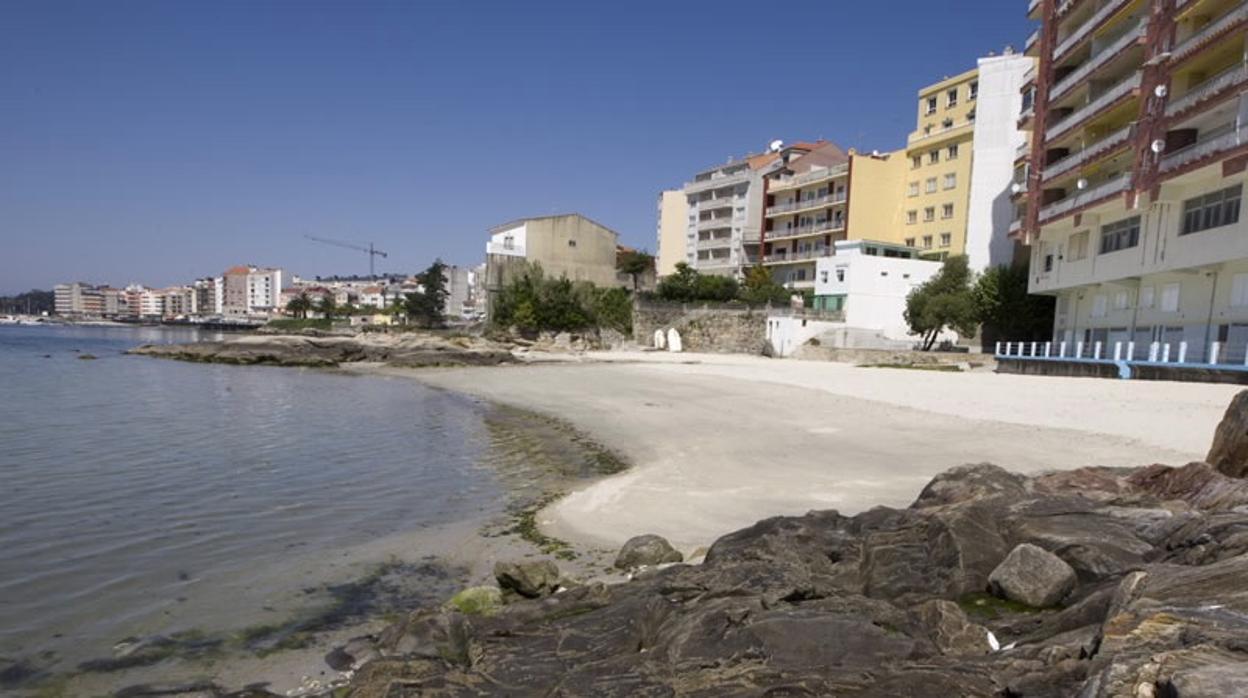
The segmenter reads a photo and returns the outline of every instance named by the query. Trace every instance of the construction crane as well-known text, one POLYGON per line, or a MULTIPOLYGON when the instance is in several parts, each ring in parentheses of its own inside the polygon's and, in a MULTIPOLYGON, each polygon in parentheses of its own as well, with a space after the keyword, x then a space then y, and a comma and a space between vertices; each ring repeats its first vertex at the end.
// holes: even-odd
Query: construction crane
POLYGON ((388 258, 387 253, 375 249, 371 241, 366 248, 365 246, 343 241, 322 238, 309 235, 305 235, 305 238, 325 244, 353 250, 367 253, 369 260, 369 274, 370 278, 375 278, 374 263, 376 257, 388 258))

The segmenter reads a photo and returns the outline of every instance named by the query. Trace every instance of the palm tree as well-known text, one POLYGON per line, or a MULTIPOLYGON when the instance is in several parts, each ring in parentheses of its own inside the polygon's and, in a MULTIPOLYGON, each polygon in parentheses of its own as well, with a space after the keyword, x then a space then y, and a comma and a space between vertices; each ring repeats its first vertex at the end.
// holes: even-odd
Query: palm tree
POLYGON ((312 309, 312 302, 306 291, 301 291, 298 295, 290 300, 286 307, 286 311, 298 319, 306 319, 308 311, 312 309))

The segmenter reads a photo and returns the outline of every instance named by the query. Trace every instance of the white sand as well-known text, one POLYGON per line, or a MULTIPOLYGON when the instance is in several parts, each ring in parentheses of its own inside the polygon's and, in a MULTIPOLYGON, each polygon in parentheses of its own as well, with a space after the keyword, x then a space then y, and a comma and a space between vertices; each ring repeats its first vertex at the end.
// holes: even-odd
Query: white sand
POLYGON ((932 475, 963 462, 991 462, 1022 472, 1093 465, 1134 466, 1158 462, 1177 464, 1202 459, 1226 404, 1240 388, 1224 385, 1016 376, 986 372, 954 373, 854 367, 842 364, 734 356, 607 353, 591 355, 592 362, 445 370, 383 370, 567 420, 628 457, 635 468, 575 491, 543 513, 540 522, 549 533, 585 545, 616 546, 637 533, 659 533, 687 551, 764 517, 832 508, 851 514, 877 505, 907 506, 932 475))

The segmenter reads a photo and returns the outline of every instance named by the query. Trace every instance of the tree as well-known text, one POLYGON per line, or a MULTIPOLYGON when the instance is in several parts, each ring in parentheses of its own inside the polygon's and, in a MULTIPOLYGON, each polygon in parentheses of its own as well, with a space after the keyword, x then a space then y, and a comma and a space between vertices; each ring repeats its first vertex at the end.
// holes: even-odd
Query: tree
POLYGON ((942 331, 949 327, 966 336, 973 336, 978 323, 975 301, 971 289, 972 276, 965 255, 947 257, 940 270, 929 280, 912 291, 907 297, 904 317, 912 333, 920 335, 922 351, 930 351, 942 331))
POLYGON ((985 331, 1012 341, 1021 341, 1047 338, 1053 326, 1055 298, 1028 294, 1029 266, 1024 263, 1014 265, 993 267, 984 272, 976 281, 972 291, 978 319, 985 327, 985 331))
POLYGON ((695 287, 700 274, 685 262, 678 262, 675 273, 664 277, 659 283, 656 290, 658 296, 663 300, 684 302, 695 300, 695 287))
POLYGON ((628 250, 617 255, 617 271, 627 274, 631 277, 633 292, 638 293, 640 276, 655 269, 655 257, 644 251, 628 250))
POLYGON ((768 303, 786 305, 790 302, 793 293, 773 279, 770 272, 760 264, 749 269, 746 273, 745 279, 740 291, 740 299, 752 305, 764 305, 768 303))
POLYGON ((422 291, 407 294, 404 304, 408 315, 423 327, 430 328, 444 327, 445 323, 444 310, 449 293, 446 287, 445 264, 438 258, 423 272, 416 277, 422 287, 422 291))
POLYGON ((339 312, 336 303, 334 296, 331 294, 326 294, 321 297, 317 308, 323 315, 327 319, 332 318, 339 312))
POLYGON ((294 317, 298 319, 306 319, 308 311, 312 309, 312 302, 306 291, 301 291, 298 295, 291 299, 287 304, 286 311, 294 317))

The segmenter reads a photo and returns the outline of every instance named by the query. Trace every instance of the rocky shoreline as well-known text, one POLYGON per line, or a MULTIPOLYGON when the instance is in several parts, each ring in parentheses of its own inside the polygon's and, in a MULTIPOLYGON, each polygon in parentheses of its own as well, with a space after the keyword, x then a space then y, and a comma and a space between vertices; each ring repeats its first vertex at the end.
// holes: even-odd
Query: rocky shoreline
POLYGON ((1126 469, 1086 468, 1025 477, 988 464, 960 466, 935 477, 908 509, 877 508, 849 518, 831 511, 768 519, 717 540, 699 565, 672 563, 636 568, 631 582, 613 585, 552 581, 552 565, 499 567, 499 603, 417 610, 375 637, 358 639, 347 654, 355 674, 346 696, 368 697, 492 695, 699 696, 853 695, 1060 696, 1248 696, 1248 481, 1236 477, 1248 463, 1248 392, 1230 406, 1206 463, 1126 469))
POLYGON ((181 344, 147 344, 126 352, 131 354, 198 362, 244 365, 266 365, 327 368, 346 363, 376 362, 398 367, 481 366, 509 363, 516 360, 508 346, 482 338, 469 336, 447 336, 428 333, 362 333, 348 336, 279 335, 255 334, 231 337, 221 341, 209 341, 181 344))

